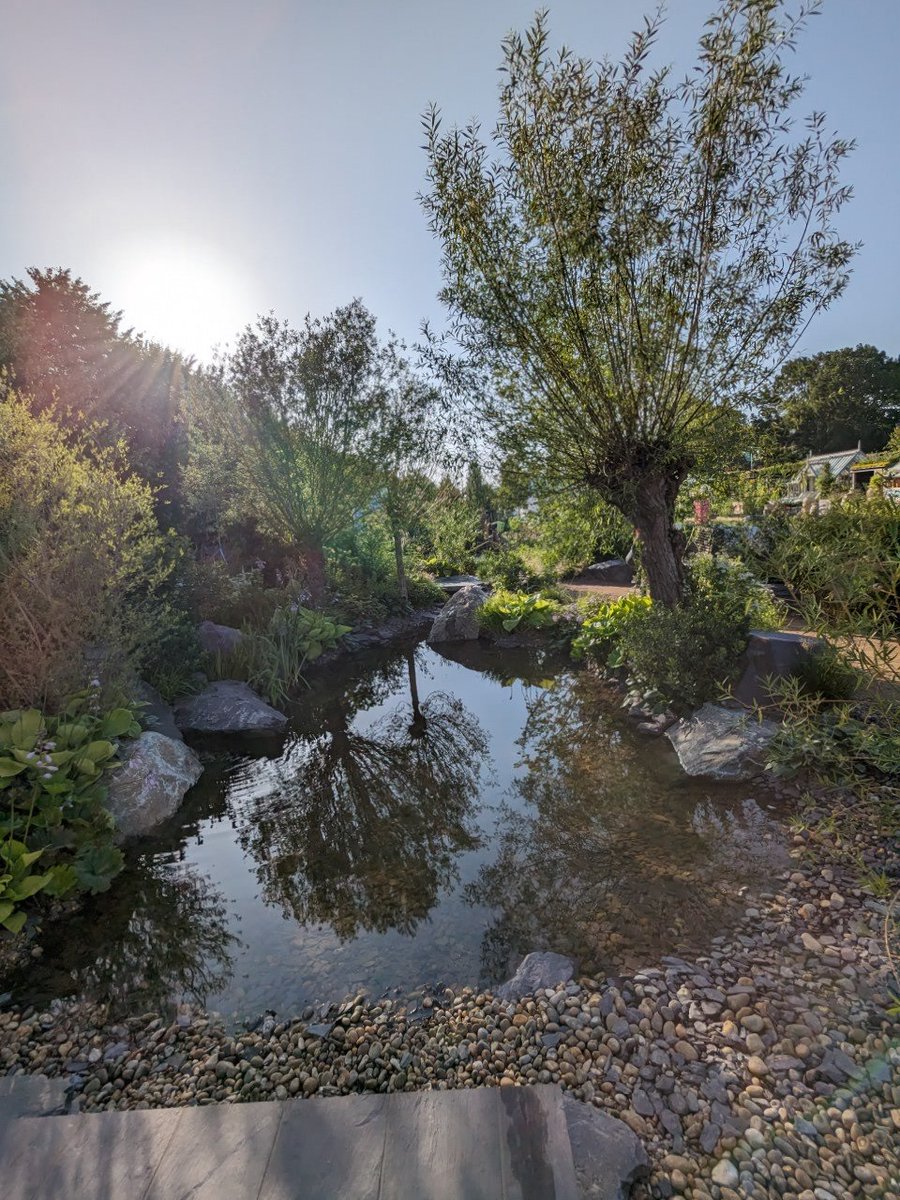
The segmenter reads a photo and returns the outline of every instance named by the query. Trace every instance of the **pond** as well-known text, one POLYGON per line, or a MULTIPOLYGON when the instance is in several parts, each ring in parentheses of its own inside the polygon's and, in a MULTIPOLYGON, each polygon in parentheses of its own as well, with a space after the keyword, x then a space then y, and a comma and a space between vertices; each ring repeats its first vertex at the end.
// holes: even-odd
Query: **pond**
POLYGON ((425 987, 495 984, 510 975, 524 953, 537 948, 573 954, 585 972, 611 974, 646 965, 673 951, 700 950, 729 923, 741 891, 764 885, 787 859, 769 801, 752 785, 714 784, 685 777, 666 739, 649 740, 636 734, 598 678, 547 652, 467 643, 438 650, 421 642, 372 652, 316 681, 293 707, 288 733, 274 741, 236 739, 198 743, 206 773, 171 823, 130 850, 127 868, 108 893, 91 899, 81 912, 47 931, 43 959, 31 965, 18 997, 41 1002, 66 994, 109 1000, 121 1014, 184 1002, 205 1006, 232 1022, 253 1019, 268 1009, 286 1017, 357 991, 405 996, 425 987))

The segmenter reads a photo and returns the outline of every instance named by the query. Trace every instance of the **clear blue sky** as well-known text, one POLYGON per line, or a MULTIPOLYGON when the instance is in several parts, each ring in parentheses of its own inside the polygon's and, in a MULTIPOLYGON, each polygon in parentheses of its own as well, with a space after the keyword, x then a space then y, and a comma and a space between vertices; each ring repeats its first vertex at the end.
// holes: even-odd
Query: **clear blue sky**
MULTIPOLYGON (((489 128, 495 116, 500 40, 511 27, 525 28, 536 5, 526 0, 0 0, 4 66, 0 76, 0 277, 21 276, 29 265, 71 267, 146 333, 204 357, 214 342, 227 342, 255 313, 272 309, 296 322, 360 295, 385 326, 414 339, 421 317, 438 318, 439 257, 415 198, 425 171, 419 116, 434 99, 452 122, 478 115, 489 128)), ((830 126, 860 143, 846 170, 857 192, 841 223, 846 236, 866 242, 845 298, 813 324, 801 349, 811 351, 864 341, 900 353, 900 145, 899 0, 827 0, 824 13, 812 21, 796 56, 796 68, 812 76, 804 107, 825 109, 830 126)), ((650 0, 559 0, 550 7, 553 38, 590 57, 616 56, 650 0)), ((713 0, 670 0, 660 53, 684 69, 713 0)))

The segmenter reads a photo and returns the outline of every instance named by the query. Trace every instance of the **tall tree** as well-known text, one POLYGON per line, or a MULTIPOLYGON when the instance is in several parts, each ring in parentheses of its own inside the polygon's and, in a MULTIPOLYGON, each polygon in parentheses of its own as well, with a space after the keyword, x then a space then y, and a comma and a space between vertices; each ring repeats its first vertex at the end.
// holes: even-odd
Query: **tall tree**
POLYGON ((545 16, 539 15, 525 37, 512 33, 503 44, 504 77, 492 154, 477 124, 445 133, 435 108, 424 117, 429 185, 422 205, 443 248, 443 300, 451 317, 445 340, 431 338, 434 355, 480 402, 484 431, 495 431, 500 451, 530 462, 530 472, 560 486, 589 486, 621 510, 639 531, 651 594, 663 604, 678 604, 685 593, 682 544, 673 519, 677 493, 688 473, 719 453, 733 424, 721 419, 743 394, 752 394, 791 352, 809 319, 843 291, 855 247, 838 237, 833 218, 849 194, 838 174, 851 144, 827 132, 823 114, 813 114, 795 136, 792 114, 804 81, 788 73, 784 59, 816 2, 802 4, 795 20, 787 16, 785 0, 724 0, 700 37, 698 66, 680 83, 665 69, 647 69, 660 18, 645 21, 620 63, 594 63, 564 50, 551 58, 545 16))
POLYGON ((771 433, 780 444, 798 454, 831 452, 852 448, 860 441, 865 451, 882 449, 900 418, 900 361, 873 346, 861 345, 794 358, 783 367, 761 405, 761 428, 771 433))
POLYGON ((385 424, 391 417, 397 358, 391 347, 378 344, 374 318, 358 299, 322 319, 307 318, 299 330, 269 315, 245 330, 224 366, 224 381, 235 400, 225 411, 232 413, 245 484, 272 532, 295 548, 305 568, 308 588, 315 602, 321 601, 325 584, 324 545, 350 524, 355 513, 372 499, 379 485, 377 466, 384 443, 385 424))
POLYGON ((185 431, 181 419, 181 401, 192 365, 177 354, 122 328, 122 316, 69 269, 28 269, 27 280, 0 281, 0 364, 8 369, 18 391, 36 412, 52 411, 56 421, 69 429, 83 430, 90 424, 93 437, 109 447, 124 438, 128 447, 129 467, 155 488, 158 513, 176 521, 180 514, 181 474, 186 447, 185 431))

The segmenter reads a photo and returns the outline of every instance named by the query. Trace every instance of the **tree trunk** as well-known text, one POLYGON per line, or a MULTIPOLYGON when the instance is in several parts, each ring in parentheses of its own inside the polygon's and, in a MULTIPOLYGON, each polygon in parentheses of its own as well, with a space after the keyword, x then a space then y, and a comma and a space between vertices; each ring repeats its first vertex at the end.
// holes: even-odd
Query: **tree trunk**
POLYGON ((306 579, 306 585, 312 607, 321 607, 325 598, 325 591, 326 577, 324 552, 320 543, 309 541, 302 551, 302 558, 306 579))
POLYGON ((414 651, 407 651, 406 656, 413 718, 409 730, 411 735, 418 738, 423 735, 427 727, 427 722, 421 710, 417 682, 414 651))
POLYGON ((653 601, 666 607, 674 607, 682 602, 685 592, 685 573, 683 561, 685 538, 674 526, 674 511, 680 480, 659 476, 651 477, 642 482, 631 515, 639 535, 641 550, 641 562, 646 573, 650 594, 653 601))
POLYGON ((398 525, 393 525, 393 536, 397 573, 399 597, 402 603, 407 604, 409 599, 408 586, 404 557, 402 531, 398 525))

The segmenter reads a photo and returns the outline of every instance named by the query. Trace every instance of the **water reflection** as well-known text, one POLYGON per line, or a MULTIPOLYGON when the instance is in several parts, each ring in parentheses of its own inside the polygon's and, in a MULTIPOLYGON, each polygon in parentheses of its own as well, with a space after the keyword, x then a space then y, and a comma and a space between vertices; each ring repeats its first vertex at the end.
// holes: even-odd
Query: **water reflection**
POLYGON ((242 848, 253 858, 266 902, 279 905, 297 924, 329 924, 342 940, 364 931, 412 933, 434 905, 440 892, 455 882, 457 856, 479 845, 471 819, 488 742, 480 725, 458 697, 437 690, 420 700, 414 653, 410 650, 392 666, 407 675, 409 696, 363 729, 353 722, 359 707, 372 708, 371 687, 313 697, 305 711, 303 725, 319 732, 294 739, 268 773, 266 793, 235 804, 233 814, 242 848))
POLYGON ((45 938, 46 957, 15 985, 20 997, 41 1000, 75 992, 141 1010, 186 998, 240 1020, 272 1008, 283 1014, 363 988, 373 994, 431 984, 497 983, 527 951, 542 947, 576 954, 586 969, 622 970, 633 957, 671 952, 688 937, 698 943, 726 923, 734 890, 744 879, 763 880, 779 865, 770 827, 747 786, 708 786, 684 777, 667 742, 638 739, 594 679, 553 654, 471 645, 383 649, 331 673, 297 699, 284 740, 203 744, 205 775, 168 826, 131 850, 128 869, 110 890, 45 938))
POLYGON ((222 988, 231 975, 240 941, 229 927, 227 903, 221 893, 199 871, 181 866, 176 856, 131 861, 110 892, 90 899, 75 916, 49 929, 43 940, 44 958, 28 965, 25 978, 12 981, 36 996, 46 997, 76 993, 109 1003, 113 1010, 159 1009, 184 1000, 201 1007, 222 988))
POLYGON ((774 841, 775 827, 743 787, 710 787, 682 775, 670 751, 661 744, 637 738, 619 720, 598 679, 583 673, 528 699, 526 721, 519 741, 522 768, 500 809, 495 855, 465 892, 470 902, 492 908, 496 915, 483 934, 481 971, 485 981, 502 978, 510 961, 533 948, 548 948, 574 954, 587 970, 606 971, 639 964, 642 956, 701 944, 725 924, 740 886, 785 859, 774 841))

